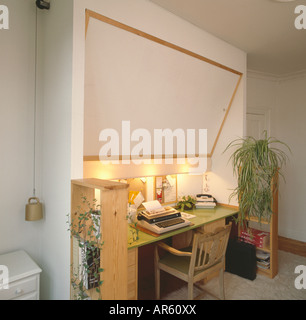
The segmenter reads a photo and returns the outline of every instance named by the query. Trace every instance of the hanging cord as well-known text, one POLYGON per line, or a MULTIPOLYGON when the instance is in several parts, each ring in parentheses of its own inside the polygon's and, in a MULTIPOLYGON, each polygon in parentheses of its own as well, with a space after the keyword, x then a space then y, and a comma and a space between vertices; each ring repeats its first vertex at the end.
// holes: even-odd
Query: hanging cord
POLYGON ((35 198, 36 192, 36 112, 37 92, 37 33, 38 27, 37 8, 36 6, 35 26, 35 52, 34 57, 35 55, 34 74, 35 83, 34 86, 34 130, 33 134, 34 138, 33 155, 34 159, 33 160, 33 195, 35 198))

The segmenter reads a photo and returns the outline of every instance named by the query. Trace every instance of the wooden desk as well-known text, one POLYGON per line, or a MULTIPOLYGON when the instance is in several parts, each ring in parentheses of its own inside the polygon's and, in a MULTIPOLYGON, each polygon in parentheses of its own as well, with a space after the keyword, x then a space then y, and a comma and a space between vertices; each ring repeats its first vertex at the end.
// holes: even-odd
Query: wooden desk
MULTIPOLYGON (((224 225, 226 217, 231 216, 237 213, 237 209, 219 206, 214 209, 198 209, 187 212, 197 216, 191 219, 192 225, 187 227, 178 229, 156 237, 150 235, 143 232, 139 231, 139 239, 133 242, 129 241, 131 234, 131 229, 127 224, 128 185, 122 183, 97 179, 71 180, 71 227, 75 232, 79 233, 78 224, 80 214, 89 210, 86 202, 98 198, 101 206, 100 229, 103 243, 103 247, 100 253, 100 266, 103 270, 100 275, 104 283, 100 286, 102 299, 107 300, 116 300, 137 299, 138 275, 138 248, 171 237, 178 246, 182 239, 187 240, 193 229, 201 227, 206 231, 209 231, 220 225, 224 225), (88 200, 84 203, 84 197, 88 200)), ((78 276, 79 260, 79 249, 74 250, 75 237, 71 237, 71 284, 75 277, 75 272, 78 276)), ((97 294, 95 289, 89 289, 87 293, 91 299, 98 299, 97 294)), ((76 295, 71 285, 71 299, 76 295)), ((89 236, 84 235, 84 241, 89 236)))
POLYGON ((190 242, 192 235, 192 230, 198 228, 203 228, 207 232, 212 231, 217 227, 225 225, 225 219, 230 216, 232 216, 238 212, 237 209, 234 209, 223 206, 218 206, 214 209, 195 209, 187 213, 197 216, 190 219, 193 225, 186 227, 177 229, 166 233, 156 237, 146 233, 139 231, 139 239, 131 243, 131 239, 134 229, 128 226, 128 297, 127 295, 128 300, 135 300, 138 296, 137 292, 138 282, 138 248, 147 245, 172 237, 173 245, 178 248, 185 246, 184 244, 190 242))

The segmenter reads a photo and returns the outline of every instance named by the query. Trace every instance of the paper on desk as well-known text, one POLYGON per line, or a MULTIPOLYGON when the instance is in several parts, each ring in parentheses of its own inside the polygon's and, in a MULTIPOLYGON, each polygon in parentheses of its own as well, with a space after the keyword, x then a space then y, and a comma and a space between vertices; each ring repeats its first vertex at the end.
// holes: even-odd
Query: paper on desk
POLYGON ((183 218, 188 220, 189 219, 196 217, 195 215, 192 215, 185 212, 181 212, 181 215, 183 218))
POLYGON ((154 201, 143 202, 144 207, 145 207, 148 212, 155 212, 159 211, 164 210, 164 209, 158 200, 152 200, 154 201))

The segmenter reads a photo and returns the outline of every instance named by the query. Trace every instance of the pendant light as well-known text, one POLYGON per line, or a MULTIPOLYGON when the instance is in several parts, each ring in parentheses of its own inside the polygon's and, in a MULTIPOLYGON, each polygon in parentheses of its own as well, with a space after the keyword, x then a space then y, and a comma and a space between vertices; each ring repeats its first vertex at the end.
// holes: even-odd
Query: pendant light
POLYGON ((38 21, 37 14, 38 16, 37 8, 42 9, 50 9, 50 3, 46 1, 38 0, 36 2, 36 8, 35 31, 35 52, 34 57, 35 55, 34 76, 35 80, 34 87, 34 110, 33 114, 34 120, 33 143, 33 196, 28 199, 28 203, 26 204, 25 215, 25 221, 34 221, 39 220, 43 218, 43 207, 38 197, 36 197, 36 110, 37 102, 36 104, 37 98, 37 39, 38 21))

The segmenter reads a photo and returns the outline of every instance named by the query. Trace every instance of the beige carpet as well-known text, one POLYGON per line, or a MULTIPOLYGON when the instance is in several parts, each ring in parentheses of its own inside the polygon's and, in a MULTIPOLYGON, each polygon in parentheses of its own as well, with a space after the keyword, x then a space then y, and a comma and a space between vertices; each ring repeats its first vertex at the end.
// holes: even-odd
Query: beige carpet
MULTIPOLYGON (((306 266, 306 258, 282 251, 279 251, 279 274, 273 279, 271 279, 262 275, 257 275, 255 280, 251 281, 229 273, 225 272, 224 280, 225 290, 225 296, 226 300, 306 300, 306 289, 301 289, 299 290, 295 288, 294 281, 299 274, 294 273, 296 266, 301 265, 306 266)), ((163 296, 162 299, 169 300, 187 300, 187 286, 184 285, 180 288, 163 296)), ((219 286, 217 277, 215 278, 205 285, 206 290, 218 296, 218 292, 219 286)), ((215 298, 207 294, 203 298, 203 300, 215 300, 215 298)), ((201 292, 195 287, 194 292, 195 297, 201 292)))

